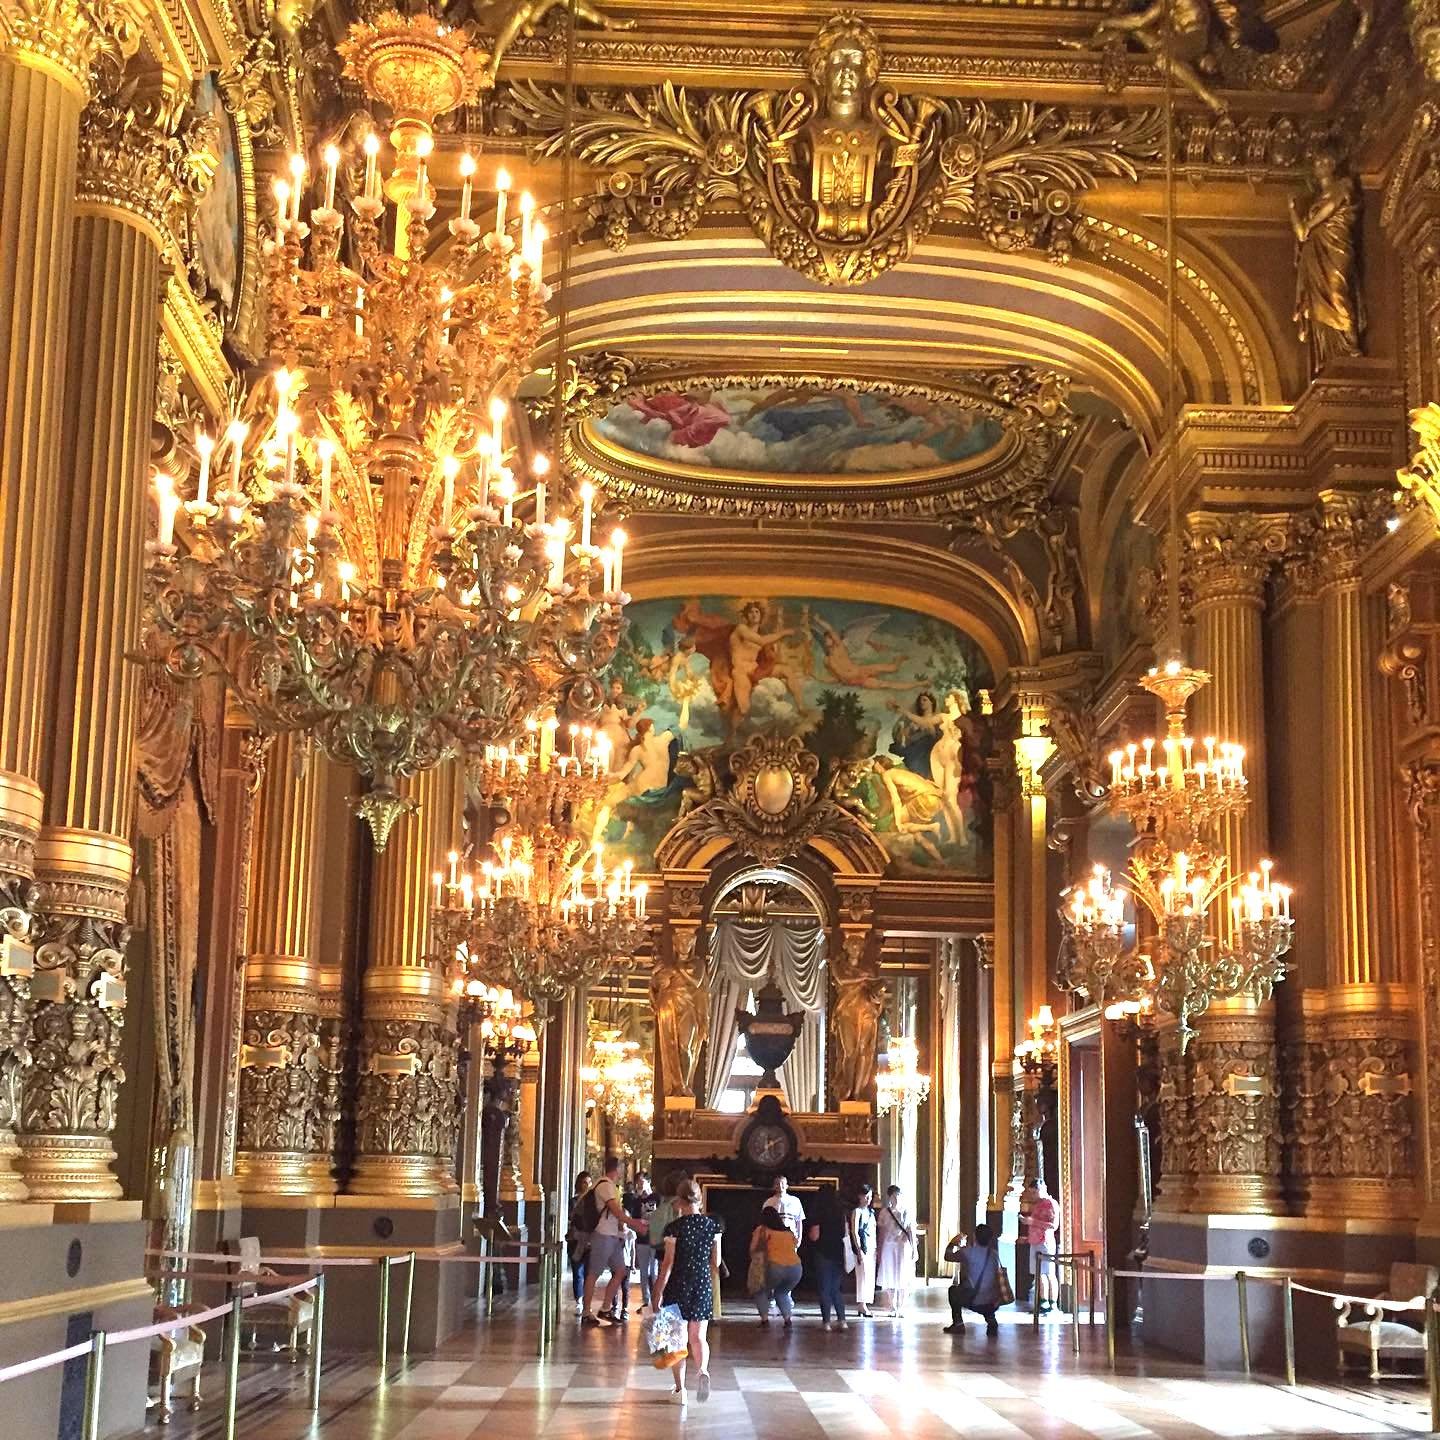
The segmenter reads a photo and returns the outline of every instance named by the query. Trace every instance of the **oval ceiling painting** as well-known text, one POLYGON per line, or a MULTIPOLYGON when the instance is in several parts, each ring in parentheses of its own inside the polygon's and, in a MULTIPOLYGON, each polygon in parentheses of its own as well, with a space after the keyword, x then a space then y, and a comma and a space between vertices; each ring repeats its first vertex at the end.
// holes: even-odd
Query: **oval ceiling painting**
POLYGON ((628 393, 618 398, 594 427, 605 442, 632 455, 675 465, 749 474, 830 480, 848 476, 891 476, 958 467, 985 456, 1004 440, 1001 422, 977 408, 924 390, 773 384, 682 385, 628 393))
POLYGON ((1065 377, 1025 367, 919 376, 869 378, 746 372, 708 373, 691 364, 636 361, 600 354, 581 363, 579 378, 588 416, 566 434, 566 459, 575 471, 636 508, 776 517, 957 518, 1029 505, 1044 495, 1058 449, 1073 428, 1065 377))

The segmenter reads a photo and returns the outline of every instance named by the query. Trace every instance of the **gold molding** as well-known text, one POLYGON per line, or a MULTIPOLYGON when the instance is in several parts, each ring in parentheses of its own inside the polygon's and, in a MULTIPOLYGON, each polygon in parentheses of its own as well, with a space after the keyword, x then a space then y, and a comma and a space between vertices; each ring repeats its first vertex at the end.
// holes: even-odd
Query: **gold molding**
POLYGON ((154 1301, 154 1291, 144 1276, 0 1303, 0 1327, 13 1324, 30 1323, 56 1315, 96 1310, 133 1300, 154 1301))

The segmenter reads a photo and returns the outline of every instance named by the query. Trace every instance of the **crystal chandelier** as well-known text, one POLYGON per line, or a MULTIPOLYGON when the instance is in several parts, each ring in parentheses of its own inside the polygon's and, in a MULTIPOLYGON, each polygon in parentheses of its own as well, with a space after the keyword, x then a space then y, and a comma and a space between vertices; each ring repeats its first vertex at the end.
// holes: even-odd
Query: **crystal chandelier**
POLYGON ((327 147, 315 205, 303 219, 308 167, 300 155, 276 190, 277 218, 267 249, 272 361, 217 436, 196 436, 194 475, 157 476, 158 534, 149 551, 149 652, 180 680, 219 670, 262 731, 307 731, 334 760, 358 770, 370 787, 357 803, 381 849, 396 818, 410 806, 396 784, 456 753, 506 745, 547 698, 582 718, 599 704, 598 673, 615 653, 623 604, 619 548, 594 544, 594 488, 581 486, 572 513, 546 500, 547 457, 523 458, 509 423, 512 397, 530 367, 549 293, 540 278, 544 232, 526 195, 510 217, 506 176, 497 174, 495 227, 485 234, 474 217, 474 161, 462 160, 463 187, 445 246, 430 254, 436 193, 429 176, 434 118, 475 98, 482 59, 462 35, 425 16, 388 15, 354 27, 342 50, 347 74, 393 111, 393 162, 382 184, 377 137, 369 137, 348 218, 336 202, 340 152, 327 147), (183 504, 185 544, 176 545, 175 522, 183 504))
POLYGON ((1131 820, 1139 838, 1128 867, 1131 892, 1154 926, 1144 949, 1127 950, 1124 942, 1126 891, 1113 887, 1108 870, 1098 865, 1089 883, 1067 890, 1060 913, 1069 945, 1059 982, 1124 1015, 1163 1011, 1177 1017, 1182 1052, 1195 1032, 1190 1022, 1216 1000, 1246 995, 1264 1001, 1283 977, 1293 936, 1289 888, 1273 883, 1268 859, 1247 877, 1226 876, 1226 859, 1211 835, 1222 820, 1241 814, 1248 805, 1243 748, 1206 739, 1200 748, 1184 731, 1187 701, 1210 677, 1173 661, 1141 681, 1164 704, 1168 728, 1162 740, 1148 739, 1111 754, 1112 792, 1117 808, 1131 820))
POLYGON ((928 1099, 931 1088, 931 1077, 919 1070, 918 1048, 914 1039, 906 1036, 890 1038, 886 1055, 886 1065, 876 1073, 876 1114, 913 1110, 928 1099))
POLYGON ((620 1126, 653 1118, 653 1070, 640 1055, 638 1042, 622 1038, 619 1027, 592 1027, 589 1060, 580 1073, 585 1095, 620 1126))

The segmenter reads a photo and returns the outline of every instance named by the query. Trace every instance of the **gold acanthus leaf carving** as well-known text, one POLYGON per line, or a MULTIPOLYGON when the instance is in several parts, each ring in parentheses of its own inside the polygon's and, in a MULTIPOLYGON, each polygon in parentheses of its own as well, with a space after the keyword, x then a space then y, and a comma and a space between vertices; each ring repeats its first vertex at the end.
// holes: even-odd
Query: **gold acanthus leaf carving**
MULTIPOLYGON (((996 250, 1043 249, 1057 263, 1068 261, 1074 249, 1078 201, 1103 176, 1137 180, 1140 166, 1159 155, 1163 125, 1158 111, 1075 113, 1029 102, 993 103, 901 94, 878 83, 882 57, 872 32, 854 17, 840 16, 823 26, 807 56, 810 79, 789 90, 700 95, 668 82, 647 90, 583 97, 568 133, 573 155, 604 173, 603 189, 590 206, 590 221, 613 249, 623 249, 632 227, 669 240, 689 234, 712 203, 737 204, 774 257, 819 284, 862 286, 904 262, 941 218, 972 225, 996 250)), ((565 102, 560 92, 531 82, 512 86, 506 108, 539 138, 538 156, 555 156, 566 146, 565 102)))

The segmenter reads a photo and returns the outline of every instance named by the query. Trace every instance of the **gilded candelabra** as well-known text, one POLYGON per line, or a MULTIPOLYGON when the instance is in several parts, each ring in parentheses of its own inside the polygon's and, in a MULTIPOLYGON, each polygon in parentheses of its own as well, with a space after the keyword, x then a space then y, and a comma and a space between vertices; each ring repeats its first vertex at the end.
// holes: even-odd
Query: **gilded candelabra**
POLYGON ((1090 882, 1067 890, 1061 914, 1069 943, 1058 981, 1066 988, 1084 992, 1118 1016, 1163 1011, 1177 1017, 1182 1051, 1195 1032, 1190 1022, 1216 1000, 1246 994, 1263 1001, 1283 977, 1293 936, 1289 888, 1273 883, 1268 859, 1246 878, 1226 876, 1226 858, 1206 836, 1224 819, 1241 813, 1248 803, 1242 747, 1207 739, 1199 746, 1184 732, 1187 701, 1210 677, 1173 661, 1141 681, 1164 704, 1167 734, 1111 753, 1112 791, 1117 807, 1131 819, 1140 838, 1127 868, 1134 897, 1154 923, 1145 949, 1126 947, 1126 890, 1112 886, 1109 871, 1098 865, 1090 882), (1228 924, 1221 925, 1222 900, 1229 896, 1228 924))
POLYGON ((582 485, 573 517, 547 508, 545 456, 531 456, 523 494, 516 471, 522 460, 508 428, 510 398, 529 368, 549 295, 540 277, 544 234, 527 195, 510 221, 507 178, 496 175, 495 226, 486 233, 473 217, 474 162, 462 161, 463 186, 445 250, 429 255, 436 196, 428 172, 435 116, 474 98, 481 62, 462 36, 421 15, 354 26, 343 51, 348 73, 393 110, 393 164, 382 186, 377 137, 369 136, 350 218, 335 203, 341 154, 328 147, 307 219, 302 217, 309 173, 301 155, 276 187, 277 217, 267 248, 272 362, 217 437, 196 436, 193 493, 187 477, 158 476, 159 527, 149 560, 149 652, 184 681, 219 669, 262 731, 304 731, 370 783, 358 804, 380 846, 405 808, 396 784, 453 754, 506 745, 545 700, 581 717, 599 705, 598 673, 612 656, 621 630, 620 549, 592 543, 595 491, 582 485), (182 505, 188 522, 178 544, 174 526, 182 505))
POLYGON ((618 1125, 649 1122, 654 1117, 653 1069, 639 1054, 639 1042, 623 1039, 618 1027, 594 1026, 591 1033, 589 1061, 580 1071, 585 1094, 618 1125))
POLYGON ((1058 1058, 1058 1030, 1051 1006, 1044 1004, 1028 1022, 1029 1037, 1015 1047, 1014 1058, 1024 1073, 1040 1075, 1052 1083, 1058 1058))

